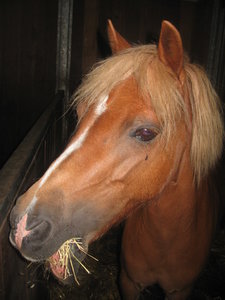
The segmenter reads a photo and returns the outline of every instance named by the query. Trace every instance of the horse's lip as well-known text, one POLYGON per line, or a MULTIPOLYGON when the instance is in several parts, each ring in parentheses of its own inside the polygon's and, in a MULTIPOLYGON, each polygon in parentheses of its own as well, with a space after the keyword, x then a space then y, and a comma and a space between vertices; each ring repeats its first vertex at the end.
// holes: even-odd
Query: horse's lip
MULTIPOLYGON (((64 242, 53 255, 50 256, 47 260, 47 265, 55 277, 64 284, 70 284, 74 283, 74 271, 76 275, 80 266, 81 265, 77 262, 79 261, 83 261, 86 256, 85 252, 83 252, 77 248, 77 244, 76 247, 72 242, 69 246, 71 253, 73 253, 71 257, 68 261, 67 268, 65 265, 61 266, 59 259, 59 252, 61 248, 64 244, 66 242, 64 242), (77 260, 72 257, 79 257, 79 259, 77 260), (66 270, 66 269, 69 270, 69 275, 66 270)), ((84 250, 88 252, 88 248, 84 250)))

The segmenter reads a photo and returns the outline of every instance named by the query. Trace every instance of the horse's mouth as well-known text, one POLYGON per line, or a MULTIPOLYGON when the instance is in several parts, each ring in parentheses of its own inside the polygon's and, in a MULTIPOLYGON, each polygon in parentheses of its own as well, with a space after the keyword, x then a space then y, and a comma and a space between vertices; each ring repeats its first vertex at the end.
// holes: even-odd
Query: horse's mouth
POLYGON ((18 238, 15 238, 16 234, 11 230, 10 236, 10 240, 13 246, 17 248, 21 253, 23 257, 29 261, 37 262, 41 261, 46 262, 46 266, 52 273, 57 279, 65 284, 73 284, 75 281, 79 286, 79 281, 77 275, 80 267, 84 268, 89 274, 88 268, 82 263, 86 256, 88 251, 88 248, 82 244, 82 240, 78 238, 73 238, 64 242, 56 252, 48 258, 44 259, 43 257, 34 257, 26 254, 22 251, 21 246, 22 242, 20 240, 18 244, 18 238))
POLYGON ((65 283, 71 283, 71 279, 79 285, 79 281, 77 275, 79 268, 82 267, 89 273, 88 269, 85 266, 82 262, 87 254, 86 249, 83 247, 81 239, 77 238, 73 238, 68 240, 48 259, 47 258, 47 263, 55 277, 61 281, 65 283))
MULTIPOLYGON (((12 230, 10 234, 10 240, 13 246, 17 248, 21 253, 23 257, 29 261, 37 262, 41 261, 46 262, 46 266, 52 273, 57 279, 65 284, 74 284, 74 282, 79 285, 78 275, 77 275, 80 267, 84 268, 89 274, 88 268, 82 263, 86 256, 88 251, 88 247, 82 244, 82 238, 74 238, 70 239, 63 243, 55 253, 48 258, 46 258, 39 256, 35 256, 26 255, 22 249, 22 240, 18 234, 16 230, 12 230)), ((29 235, 28 232, 27 235, 22 238, 26 239, 29 235)))
POLYGON ((84 269, 87 273, 90 273, 84 264, 83 261, 87 255, 95 259, 95 258, 88 254, 88 243, 84 237, 73 237, 65 241, 64 237, 59 235, 55 236, 51 233, 51 227, 46 221, 39 222, 35 222, 32 227, 27 226, 27 220, 28 216, 26 213, 12 229, 10 233, 10 240, 13 246, 19 250, 24 258, 30 261, 37 262, 44 261, 55 277, 64 283, 69 284, 76 282, 79 285, 79 281, 77 275, 80 267, 84 269), (60 240, 62 244, 59 248, 60 240))

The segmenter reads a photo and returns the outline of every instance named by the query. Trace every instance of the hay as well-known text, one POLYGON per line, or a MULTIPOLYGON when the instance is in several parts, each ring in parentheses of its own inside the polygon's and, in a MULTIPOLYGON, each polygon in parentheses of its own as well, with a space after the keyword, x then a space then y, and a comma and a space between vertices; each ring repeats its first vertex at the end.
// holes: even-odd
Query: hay
POLYGON ((86 255, 97 261, 99 260, 86 252, 82 245, 82 239, 80 238, 72 238, 63 243, 63 244, 54 255, 47 260, 53 267, 63 270, 63 280, 65 280, 72 275, 74 279, 77 284, 80 285, 74 267, 74 262, 76 262, 89 274, 91 273, 88 269, 82 262, 73 252, 71 249, 75 246, 78 250, 82 252, 86 255))

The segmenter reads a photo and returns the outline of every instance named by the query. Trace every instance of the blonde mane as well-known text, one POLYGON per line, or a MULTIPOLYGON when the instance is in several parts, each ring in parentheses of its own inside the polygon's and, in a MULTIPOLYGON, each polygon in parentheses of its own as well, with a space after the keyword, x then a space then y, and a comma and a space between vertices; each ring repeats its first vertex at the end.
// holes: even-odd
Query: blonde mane
MULTIPOLYGON (((160 122, 162 129, 162 135, 168 140, 175 129, 177 120, 182 117, 186 123, 188 119, 188 110, 187 105, 177 86, 177 80, 169 69, 158 59, 157 46, 153 45, 140 46, 132 47, 97 64, 94 68, 84 79, 81 85, 72 97, 72 105, 76 106, 81 102, 86 108, 86 113, 91 105, 98 102, 111 92, 118 84, 132 75, 136 78, 140 93, 147 101, 150 99, 153 108, 160 122)), ((201 179, 208 175, 209 171, 213 168, 221 155, 223 143, 223 129, 222 112, 219 100, 215 92, 204 71, 199 67, 185 60, 184 66, 187 88, 191 105, 192 115, 192 132, 191 159, 194 177, 196 184, 200 183, 201 179)))

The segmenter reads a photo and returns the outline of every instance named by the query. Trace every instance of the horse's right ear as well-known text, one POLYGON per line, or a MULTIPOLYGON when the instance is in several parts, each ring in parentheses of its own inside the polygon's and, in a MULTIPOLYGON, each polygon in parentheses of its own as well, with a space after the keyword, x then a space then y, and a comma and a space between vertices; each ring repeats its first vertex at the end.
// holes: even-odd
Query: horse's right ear
POLYGON ((183 49, 182 42, 180 34, 176 28, 169 22, 167 21, 163 21, 162 24, 159 41, 158 48, 158 52, 160 60, 166 65, 170 67, 177 76, 180 77, 181 72, 183 68, 183 49))
POLYGON ((112 20, 108 20, 108 25, 107 29, 108 33, 108 37, 111 49, 113 54, 114 54, 120 51, 131 47, 131 45, 116 31, 111 21, 112 20))

